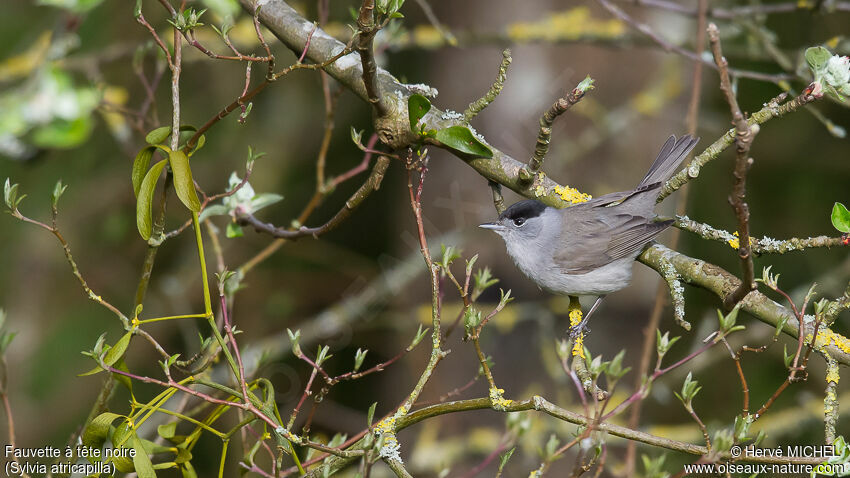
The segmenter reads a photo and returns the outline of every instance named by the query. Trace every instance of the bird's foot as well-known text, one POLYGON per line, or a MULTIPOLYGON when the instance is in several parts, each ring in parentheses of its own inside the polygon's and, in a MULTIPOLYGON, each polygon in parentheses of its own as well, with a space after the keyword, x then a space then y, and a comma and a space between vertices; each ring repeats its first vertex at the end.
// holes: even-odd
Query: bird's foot
POLYGON ((569 329, 570 338, 574 340, 578 337, 584 334, 585 335, 590 333, 591 331, 587 324, 587 320, 585 319, 578 324, 574 326, 569 329))

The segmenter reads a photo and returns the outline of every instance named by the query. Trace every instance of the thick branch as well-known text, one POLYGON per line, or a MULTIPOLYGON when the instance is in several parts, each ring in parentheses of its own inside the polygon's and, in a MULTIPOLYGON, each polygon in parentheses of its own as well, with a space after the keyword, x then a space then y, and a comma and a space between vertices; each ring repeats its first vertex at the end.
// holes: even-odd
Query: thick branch
POLYGON ((377 79, 377 65, 374 56, 373 45, 375 36, 379 29, 376 25, 374 16, 375 0, 364 0, 361 6, 357 22, 359 30, 356 49, 360 56, 361 66, 363 73, 362 77, 368 101, 374 108, 379 117, 387 115, 387 108, 381 96, 381 91, 377 79))
MULTIPOLYGON (((322 28, 316 28, 311 39, 310 34, 314 29, 314 24, 303 17, 285 2, 281 0, 270 0, 261 7, 258 19, 287 47, 299 56, 304 51, 309 37, 309 45, 306 49, 305 61, 321 64, 344 50, 345 45, 328 34, 322 28)), ((334 63, 324 68, 326 72, 364 100, 369 100, 362 79, 362 70, 361 60, 356 51, 344 56, 334 63)), ((383 69, 376 68, 377 85, 385 96, 400 90, 406 96, 410 94, 408 88, 383 69)), ((239 0, 247 12, 253 14, 256 2, 252 0, 239 0)))
MULTIPOLYGON (((686 256, 659 244, 654 244, 646 249, 637 259, 659 272, 668 264, 672 265, 683 281, 711 292, 725 301, 740 284, 740 280, 726 270, 707 262, 686 256)), ((783 332, 792 337, 798 338, 799 332, 798 322, 793 312, 777 303, 758 291, 753 291, 741 301, 741 309, 761 321, 774 327, 784 320, 783 332)), ((841 364, 850 365, 850 354, 832 341, 824 346, 824 350, 841 364)), ((804 324, 805 334, 812 334, 813 324, 804 324)))
MULTIPOLYGON (((524 164, 507 155, 483 140, 494 152, 493 158, 461 158, 486 179, 503 185, 520 194, 537 199, 551 206, 564 207, 572 205, 552 189, 560 185, 546 176, 535 178, 531 188, 519 181, 518 176, 524 164)), ((301 54, 313 29, 313 23, 302 17, 283 0, 270 0, 260 11, 260 21, 296 54, 301 54)), ((378 131, 384 140, 387 133, 410 134, 405 101, 413 92, 383 69, 378 68, 376 75, 381 91, 386 95, 395 94, 399 96, 399 102, 390 102, 389 106, 397 124, 394 132, 378 131)), ((673 177, 663 189, 661 197, 665 197, 698 175, 701 167, 713 159, 734 142, 734 130, 729 131, 690 163, 689 167, 673 177)), ((362 67, 356 54, 348 54, 323 69, 364 101, 368 99, 362 80, 362 67)), ((313 34, 305 55, 308 60, 318 63, 326 62, 346 46, 319 28, 313 34)), ((750 117, 750 124, 760 124, 793 111, 815 100, 813 96, 804 94, 780 106, 778 99, 770 102, 761 110, 750 117)), ((438 129, 459 125, 464 125, 463 121, 446 114, 435 105, 423 119, 431 128, 438 129)), ((254 9, 252 0, 239 0, 249 13, 254 9)))

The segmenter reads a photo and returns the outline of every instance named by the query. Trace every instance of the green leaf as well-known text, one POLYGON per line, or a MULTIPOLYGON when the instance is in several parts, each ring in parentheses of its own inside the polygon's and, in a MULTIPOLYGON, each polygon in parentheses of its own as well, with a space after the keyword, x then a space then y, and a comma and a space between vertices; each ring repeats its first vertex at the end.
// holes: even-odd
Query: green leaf
POLYGON ((149 456, 143 446, 141 439, 134 433, 131 439, 132 446, 136 452, 133 461, 138 478, 156 478, 156 474, 149 456))
POLYGON ((51 194, 51 200, 54 208, 56 207, 59 199, 64 193, 67 188, 67 185, 63 185, 60 178, 55 185, 52 193, 51 194))
POLYGON ((113 347, 108 350, 104 357, 103 361, 106 365, 111 366, 113 365, 122 357, 128 346, 133 332, 126 332, 125 335, 120 338, 113 347))
POLYGON ((477 157, 492 158, 493 154, 491 150, 477 139, 468 128, 461 126, 454 126, 437 131, 436 139, 445 146, 461 153, 477 157))
POLYGON ((576 87, 576 89, 583 93, 585 93, 591 89, 594 89, 594 81, 588 74, 585 79, 580 82, 576 87))
MULTIPOLYGON (((160 146, 166 148, 168 147, 167 142, 172 133, 172 126, 163 126, 150 131, 146 136, 146 142, 152 146, 160 146)), ((182 125, 179 127, 180 135, 179 142, 185 146, 184 142, 188 141, 189 138, 193 137, 198 128, 191 125, 182 125)), ((205 142, 205 138, 202 134, 198 139, 197 143, 193 150, 189 153, 190 157, 193 154, 203 146, 205 142)))
POLYGON ((199 216, 199 221, 203 221, 208 218, 214 216, 227 215, 229 210, 226 206, 219 204, 215 204, 217 205, 208 206, 204 208, 201 212, 199 216))
POLYGON ((17 332, 5 332, 0 335, 0 356, 2 356, 6 351, 8 347, 17 335, 17 332))
POLYGON ((188 449, 181 447, 177 447, 177 455, 174 461, 179 464, 188 463, 192 458, 192 453, 188 449))
POLYGON ((389 0, 388 9, 388 13, 392 14, 397 12, 402 6, 404 4, 404 0, 389 0))
POLYGON ((178 197, 185 206, 191 211, 196 213, 200 211, 200 201, 196 193, 187 155, 178 149, 169 153, 169 162, 173 176, 175 189, 178 197))
POLYGON ((500 460, 498 470, 500 474, 503 470, 508 461, 511 457, 516 449, 516 447, 515 447, 513 448, 512 448, 508 451, 500 455, 500 460))
POLYGON ((183 468, 181 468, 181 473, 183 478, 197 478, 197 475, 193 467, 190 462, 187 462, 183 464, 183 468))
POLYGON ((170 136, 172 130, 172 126, 162 126, 151 131, 147 134, 145 140, 150 145, 156 145, 164 143, 166 139, 170 136))
POLYGON ((82 441, 84 445, 91 448, 100 449, 105 442, 112 422, 116 419, 123 416, 118 414, 109 412, 105 412, 94 418, 88 426, 82 436, 82 441))
POLYGON ((226 237, 230 238, 234 238, 241 237, 244 235, 242 227, 238 224, 233 222, 229 222, 226 229, 226 237))
POLYGON ((138 197, 140 187, 147 171, 153 154, 156 149, 154 146, 148 146, 140 150, 137 154, 134 160, 131 176, 135 196, 138 197))
POLYGON ((247 117, 251 112, 253 107, 253 103, 249 102, 246 107, 244 111, 240 113, 239 118, 239 122, 243 124, 247 117))
POLYGON ((420 94, 412 94, 408 100, 408 111, 411 130, 415 132, 417 131, 417 126, 420 120, 431 108, 431 103, 426 97, 420 94))
POLYGON ((205 135, 201 134, 199 137, 194 148, 188 154, 190 158, 193 155, 205 145, 205 135))
POLYGON ((21 201, 26 197, 26 193, 18 197, 18 189, 19 185, 17 183, 13 184, 10 184, 10 180, 7 176, 4 187, 4 199, 7 206, 11 211, 16 211, 21 201))
POLYGON ((152 206, 153 196, 157 181, 167 161, 161 160, 149 169, 144 177, 139 189, 136 207, 136 217, 137 227, 142 238, 146 241, 150 239, 152 231, 152 206))
POLYGON ((10 209, 14 209, 14 205, 17 196, 18 183, 12 184, 10 183, 10 179, 7 177, 4 184, 4 199, 6 206, 10 209))
POLYGON ((815 74, 816 78, 820 76, 819 73, 825 69, 828 61, 832 55, 826 48, 819 46, 817 47, 812 47, 807 49, 805 53, 805 59, 815 74))
POLYGON ((263 208, 267 207, 280 201, 284 198, 282 195, 274 193, 262 193, 258 194, 251 199, 251 209, 255 212, 263 208))
POLYGON ((33 134, 31 140, 35 146, 43 148, 53 148, 64 149, 76 147, 87 140, 93 128, 93 123, 90 116, 81 116, 72 120, 56 120, 36 130, 33 134))
POLYGON ((841 202, 835 202, 831 215, 831 221, 833 226, 839 231, 845 233, 850 233, 850 212, 841 202))
MULTIPOLYGON (((132 380, 127 376, 122 374, 114 373, 113 376, 114 380, 123 385, 129 392, 133 397, 132 380)), ((129 368, 127 366, 125 362, 122 357, 113 367, 124 372, 129 372, 129 368)))
POLYGON ((350 133, 351 134, 351 138, 355 145, 362 149, 365 148, 362 144, 362 139, 363 131, 359 131, 359 133, 352 125, 350 133))
POLYGON ((377 402, 373 402, 373 403, 369 408, 367 414, 367 427, 371 427, 373 422, 375 412, 377 404, 377 402))
POLYGON ((165 439, 169 439, 174 437, 176 433, 177 422, 173 422, 157 426, 157 431, 158 435, 165 439))

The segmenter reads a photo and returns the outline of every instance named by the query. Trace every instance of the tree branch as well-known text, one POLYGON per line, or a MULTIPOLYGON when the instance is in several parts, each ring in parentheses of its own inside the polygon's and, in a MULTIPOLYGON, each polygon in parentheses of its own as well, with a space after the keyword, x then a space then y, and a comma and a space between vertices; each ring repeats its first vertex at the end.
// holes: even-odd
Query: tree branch
MULTIPOLYGON (((532 189, 520 183, 519 170, 525 165, 482 140, 493 152, 493 158, 461 158, 485 179, 505 186, 524 196, 534 198, 552 207, 563 207, 571 205, 553 189, 563 187, 545 175, 535 179, 532 189)), ((712 292, 722 299, 738 286, 740 281, 728 272, 712 264, 677 253, 658 244, 647 249, 640 257, 641 261, 658 271, 662 270, 664 257, 670 261, 684 280, 712 292)), ((301 54, 314 24, 306 20, 282 0, 270 0, 260 12, 260 19, 287 47, 301 54)), ((405 145, 406 134, 411 134, 406 109, 406 100, 412 92, 387 72, 379 68, 375 74, 383 91, 400 96, 399 106, 390 108, 394 110, 387 122, 378 126, 379 135, 401 134, 394 139, 405 145)), ((774 326, 787 317, 783 330, 793 337, 797 337, 797 322, 790 311, 761 294, 752 294, 743 301, 744 309, 759 319, 774 326)), ((728 131, 665 185, 661 196, 667 196, 698 175, 701 167, 715 158, 734 142, 735 129, 728 131)), ((362 72, 360 61, 344 55, 337 61, 325 67, 325 71, 361 98, 366 99, 366 93, 360 80, 362 72)), ((783 104, 779 104, 781 98, 775 98, 749 118, 748 124, 760 124, 794 111, 815 100, 814 96, 805 93, 783 104)), ((343 44, 320 29, 315 30, 306 57, 315 62, 323 62, 344 48, 343 44)), ((450 117, 434 105, 423 120, 432 128, 440 129, 463 124, 459 119, 450 117)), ((850 365, 850 355, 834 343, 825 344, 826 350, 842 364, 850 365)), ((251 12, 253 7, 251 0, 240 0, 251 12)))
POLYGON ((756 287, 754 280, 754 268, 752 256, 749 229, 749 210, 748 205, 745 201, 747 173, 752 164, 752 160, 749 156, 749 151, 754 137, 758 130, 758 126, 751 128, 748 124, 739 106, 730 80, 727 60, 723 57, 718 27, 713 23, 709 23, 707 31, 715 63, 719 72, 720 80, 720 87, 725 96, 732 115, 732 121, 735 126, 736 161, 734 171, 734 179, 733 192, 728 199, 735 213, 738 224, 739 240, 738 255, 742 265, 742 280, 740 286, 724 300, 726 308, 730 309, 745 296, 756 287))
POLYGON ((592 88, 592 82, 589 78, 583 81, 566 96, 557 100, 541 117, 539 121, 539 130, 534 151, 524 175, 521 173, 521 179, 527 182, 531 181, 534 175, 538 173, 542 167, 543 162, 548 151, 553 123, 558 117, 580 101, 584 96, 587 90, 592 88))
POLYGON ((327 222, 321 226, 310 228, 304 227, 294 230, 284 227, 279 227, 261 221, 252 214, 246 214, 239 216, 238 220, 241 225, 252 226, 256 231, 266 233, 278 238, 294 239, 306 236, 312 236, 316 237, 334 229, 352 214, 369 195, 378 190, 390 161, 387 156, 379 156, 371 174, 356 192, 348 199, 343 207, 327 222))
MULTIPOLYGON (((607 11, 622 21, 628 24, 660 45, 667 51, 672 51, 689 59, 696 62, 701 62, 715 69, 719 69, 717 65, 703 58, 696 53, 669 42, 654 31, 651 27, 635 20, 618 7, 608 0, 597 0, 607 11)), ((787 81, 795 78, 794 76, 782 73, 778 74, 767 74, 758 72, 733 70, 731 73, 738 77, 743 77, 752 79, 777 83, 784 80, 787 81)))
MULTIPOLYGON (((740 280, 732 274, 717 266, 699 259, 692 258, 672 250, 660 244, 652 244, 637 259, 655 270, 661 271, 666 264, 672 265, 683 280, 690 284, 708 290, 724 301, 740 284, 740 280)), ((782 331, 795 339, 799 337, 799 323, 793 312, 772 300, 758 291, 753 291, 740 302, 742 310, 750 314, 759 320, 775 327, 784 321, 782 331)), ((841 364, 850 365, 850 342, 845 338, 837 334, 837 338, 822 344, 826 337, 832 337, 833 331, 818 334, 818 347, 823 346, 825 351, 841 364)), ((804 324, 804 332, 810 335, 813 331, 813 324, 804 324)))
POLYGON ((381 91, 377 79, 377 65, 375 61, 373 47, 374 38, 380 28, 376 26, 374 16, 375 0, 364 0, 360 8, 357 22, 359 30, 357 35, 356 48, 360 56, 362 71, 362 78, 368 101, 373 107, 379 117, 386 116, 388 109, 381 95, 381 91))

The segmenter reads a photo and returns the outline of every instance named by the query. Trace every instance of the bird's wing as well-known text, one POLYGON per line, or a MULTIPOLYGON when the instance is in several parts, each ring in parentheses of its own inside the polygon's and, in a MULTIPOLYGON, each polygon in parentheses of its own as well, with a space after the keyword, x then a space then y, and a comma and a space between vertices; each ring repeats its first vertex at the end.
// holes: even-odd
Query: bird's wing
POLYGON ((615 212, 614 208, 597 207, 588 208, 590 219, 576 221, 566 216, 558 247, 560 252, 553 257, 556 264, 565 274, 583 274, 605 265, 615 260, 631 256, 638 253, 645 245, 670 225, 673 221, 653 222, 645 217, 615 212))

